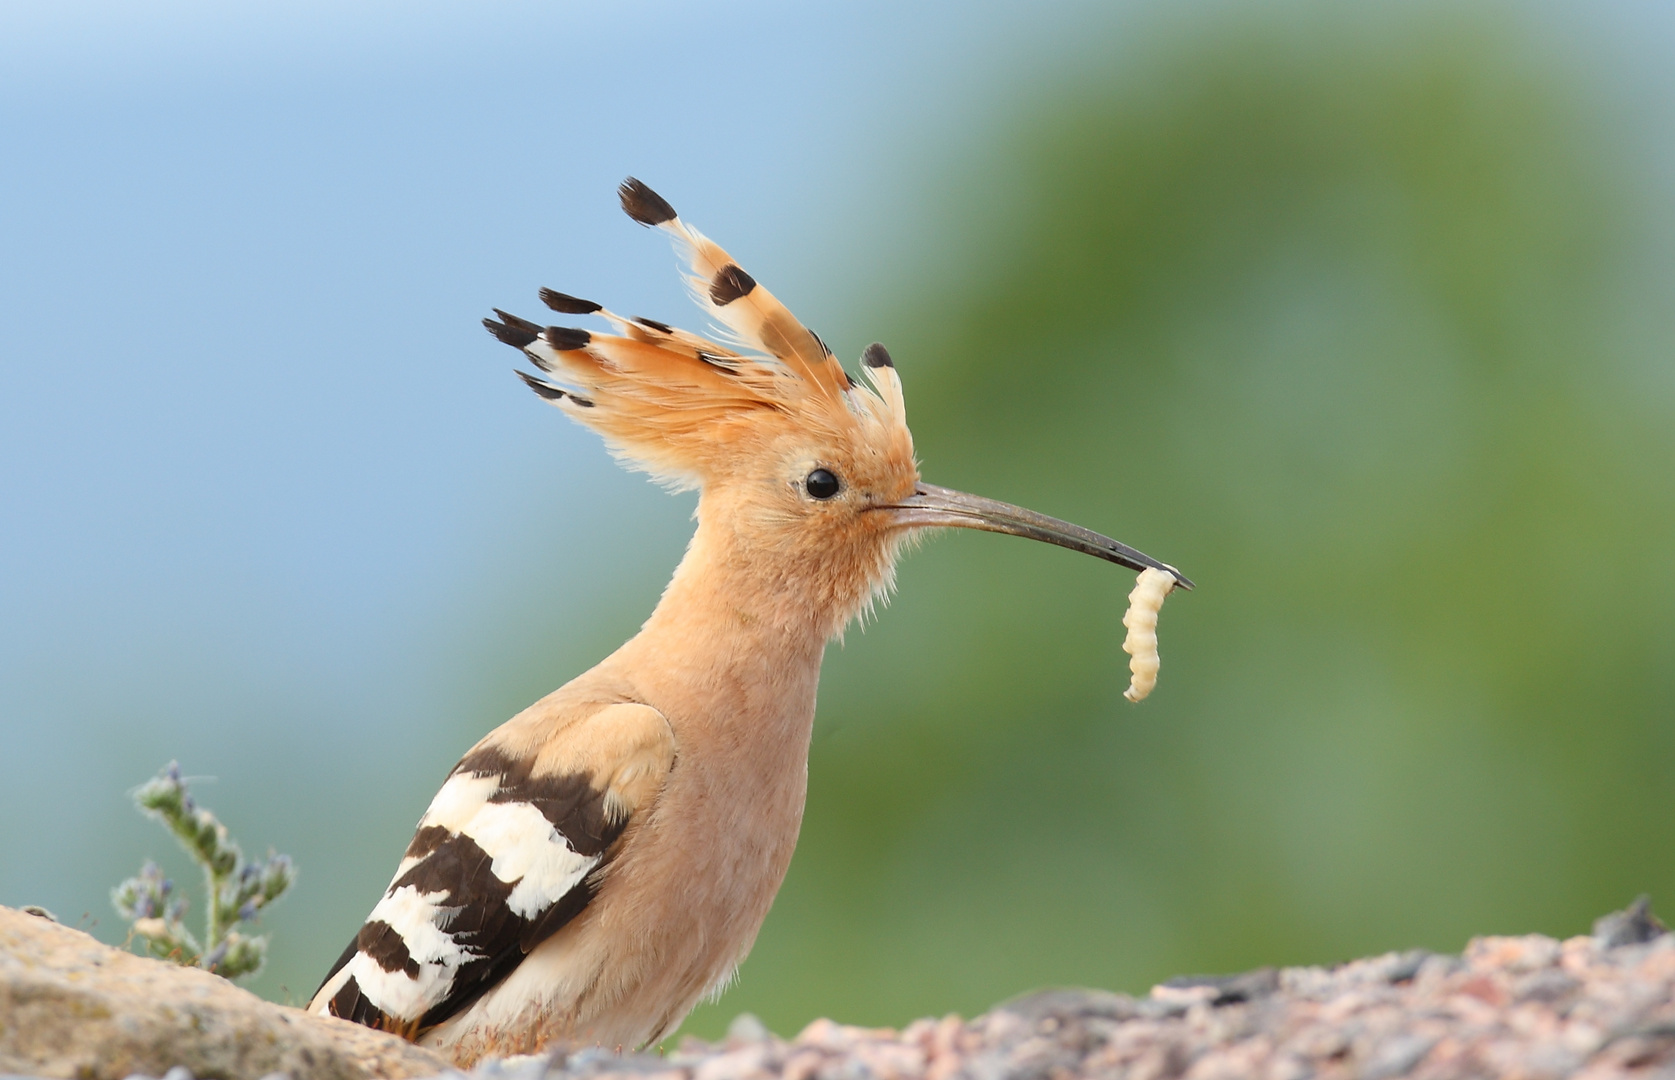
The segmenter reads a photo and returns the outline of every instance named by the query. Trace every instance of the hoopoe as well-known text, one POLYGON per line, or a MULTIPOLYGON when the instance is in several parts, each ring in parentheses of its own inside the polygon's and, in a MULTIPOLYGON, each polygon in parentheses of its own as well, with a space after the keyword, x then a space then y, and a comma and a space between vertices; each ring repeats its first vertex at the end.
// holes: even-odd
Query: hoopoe
POLYGON ((906 541, 932 527, 968 527, 1044 540, 1136 569, 1175 570, 1100 534, 1017 507, 920 482, 899 378, 886 348, 871 344, 860 358, 870 385, 854 382, 823 342, 717 245, 683 222, 664 199, 631 177, 618 190, 623 208, 635 222, 664 229, 687 256, 695 301, 730 332, 730 346, 545 288, 539 296, 556 313, 602 317, 612 333, 537 324, 498 310, 484 325, 544 374, 517 373, 538 396, 602 435, 618 457, 676 489, 699 489, 696 531, 659 603, 639 633, 604 661, 486 735, 453 768, 420 822, 391 883, 309 1004, 310 1010, 401 1033, 469 1065, 486 1055, 531 1052, 554 1043, 636 1049, 669 1035, 700 999, 724 986, 749 950, 786 872, 800 828, 819 670, 826 643, 892 587, 894 564, 906 541))

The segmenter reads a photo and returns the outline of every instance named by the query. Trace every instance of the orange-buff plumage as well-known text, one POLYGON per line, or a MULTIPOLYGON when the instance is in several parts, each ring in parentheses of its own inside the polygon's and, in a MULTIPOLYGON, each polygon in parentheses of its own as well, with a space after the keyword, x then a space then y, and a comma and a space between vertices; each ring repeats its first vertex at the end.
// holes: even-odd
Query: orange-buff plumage
POLYGON ((541 370, 522 377, 543 398, 599 433, 622 460, 675 487, 699 489, 696 532, 658 606, 636 636, 599 664, 485 736, 452 770, 424 816, 390 884, 308 1007, 389 1030, 442 1049, 464 1067, 487 1055, 534 1051, 559 1043, 634 1049, 670 1034, 700 998, 724 985, 748 951, 786 872, 800 827, 819 668, 826 643, 890 587, 902 544, 930 527, 969 527, 1045 540, 1139 570, 1151 566, 1191 586, 1171 568, 1097 533, 1026 510, 923 483, 918 474, 900 380, 887 350, 874 344, 861 357, 866 385, 853 381, 823 343, 723 250, 683 222, 662 198, 633 178, 620 187, 622 206, 635 221, 667 231, 686 255, 695 299, 733 338, 724 344, 547 289, 540 296, 557 313, 603 318, 610 332, 538 324, 500 311, 484 325, 541 370))

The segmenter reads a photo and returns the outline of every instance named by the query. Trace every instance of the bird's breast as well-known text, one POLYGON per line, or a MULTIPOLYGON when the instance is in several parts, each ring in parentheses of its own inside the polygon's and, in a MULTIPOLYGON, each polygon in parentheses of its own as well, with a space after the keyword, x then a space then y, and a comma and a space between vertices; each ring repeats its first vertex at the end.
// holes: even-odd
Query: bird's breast
POLYGON ((632 1048, 668 1034, 703 996, 730 977, 753 943, 788 868, 802 821, 819 660, 814 658, 744 656, 745 663, 713 666, 666 664, 654 678, 603 669, 620 691, 656 708, 667 718, 677 740, 674 765, 649 811, 630 823, 590 905, 575 921, 538 947, 481 1007, 479 1038, 498 1030, 539 1031, 539 1039, 632 1048), (500 1015, 517 1002, 520 1015, 500 1015))

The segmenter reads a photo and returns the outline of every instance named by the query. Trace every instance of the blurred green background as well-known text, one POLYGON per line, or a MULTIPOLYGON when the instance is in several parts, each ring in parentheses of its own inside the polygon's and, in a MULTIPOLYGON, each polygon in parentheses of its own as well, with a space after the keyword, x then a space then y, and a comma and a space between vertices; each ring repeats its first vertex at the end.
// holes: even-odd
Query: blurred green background
MULTIPOLYGON (((550 284, 688 326, 664 252, 612 218, 609 183, 636 170, 736 254, 848 358, 876 338, 898 359, 925 478, 1077 521, 1182 567, 1200 586, 1164 607, 1160 687, 1139 707, 1122 701, 1125 572, 1070 553, 985 534, 946 535, 906 559, 892 605, 826 656, 803 837, 787 883, 737 984, 684 1029, 714 1037, 743 1009, 788 1033, 820 1014, 871 1025, 983 1008, 1041 984, 1088 984, 1137 993, 1174 974, 1336 960, 1414 945, 1453 952, 1479 932, 1573 934, 1642 891, 1675 905, 1675 873, 1664 843, 1675 804, 1675 333, 1666 98, 1670 21, 1649 5, 1619 5, 1581 26, 1545 7, 1389 4, 1063 6, 1024 33, 988 8, 985 37, 871 98, 843 123, 838 160, 796 141, 770 157, 774 184, 725 192, 714 171, 645 168, 623 147, 588 163, 589 195, 563 213, 586 224, 558 255, 488 228, 448 289, 366 328, 354 364, 396 350, 386 333, 426 334, 414 353, 453 384, 399 384, 389 411, 444 430, 476 410, 502 456, 445 478, 403 462, 404 503, 445 505, 449 539, 411 566, 369 612, 336 582, 282 629, 352 659, 276 661, 242 592, 228 615, 141 597, 153 619, 240 627, 250 646, 126 645, 107 684, 77 680, 75 623, 46 660, 18 615, 5 694, 6 756, 21 777, 4 814, 0 901, 88 911, 114 936, 102 891, 167 842, 127 816, 120 794, 172 755, 222 781, 199 792, 252 848, 273 841, 299 858, 302 884, 270 918, 276 954, 254 987, 273 997, 305 997, 383 886, 413 821, 452 760, 484 730, 600 658, 642 621, 685 540, 689 504, 612 470, 595 442, 523 403, 468 319, 550 284), (617 304, 614 279, 668 278, 669 290, 617 304), (72 772, 77 799, 41 793, 72 772), (94 718, 44 735, 57 714, 94 718)), ((904 25, 862 7, 833 17, 854 55, 908 62, 955 11, 929 9, 904 25)), ((446 195, 497 222, 500 193, 465 176, 446 195)), ((318 475, 380 452, 369 435, 322 449, 318 475)), ((324 542, 298 573, 348 574, 342 550, 324 542)), ((802 39, 796 21, 761 28, 746 10, 760 48, 802 39)), ((298 299, 309 304, 371 310, 347 291, 298 299)), ((288 392, 330 398, 336 373, 288 392)), ((416 525, 380 552, 402 560, 416 525)), ((774 121, 810 139, 795 109, 774 121)), ((332 430, 359 430, 347 403, 332 430)), ((241 487, 286 486, 259 471, 241 487)), ((400 225, 425 244, 422 214, 400 225)))
POLYGON ((692 1024, 708 1032, 741 1007, 788 1027, 819 1011, 880 1025, 939 1010, 970 1012, 1041 983, 1078 983, 1137 991, 1177 973, 1335 960, 1414 945, 1455 952, 1476 932, 1575 933, 1640 890, 1675 899, 1675 866, 1662 839, 1675 815, 1675 418, 1666 281, 1643 288, 1647 199, 1578 83, 1578 75, 1493 12, 1410 8, 1378 19, 1312 8, 1286 16, 1251 14, 1085 60, 1026 98, 960 167, 923 178, 914 194, 936 209, 935 242, 916 251, 897 298, 862 314, 900 360, 926 477, 1088 523, 1179 565, 1200 583, 1163 610, 1161 687, 1144 705, 1125 703, 1121 616, 1131 579, 1091 560, 980 535, 951 535, 908 561, 892 609, 827 661, 805 833, 791 876, 739 987, 692 1024))

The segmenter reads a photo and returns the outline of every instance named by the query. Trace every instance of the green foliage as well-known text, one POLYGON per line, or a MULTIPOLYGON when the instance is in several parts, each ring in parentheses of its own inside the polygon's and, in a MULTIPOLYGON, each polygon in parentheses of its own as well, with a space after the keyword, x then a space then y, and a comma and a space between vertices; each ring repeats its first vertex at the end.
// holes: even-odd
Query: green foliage
POLYGON ((164 824, 205 873, 207 910, 201 941, 184 924, 188 901, 155 863, 146 860, 138 876, 126 880, 112 891, 112 901, 119 914, 131 923, 131 936, 143 939, 151 956, 208 969, 231 979, 257 972, 264 963, 269 938, 248 936, 238 929, 256 921, 261 910, 286 893, 297 876, 290 857, 270 851, 264 861, 248 863, 226 828, 208 808, 196 805, 175 761, 132 794, 140 811, 164 824))

